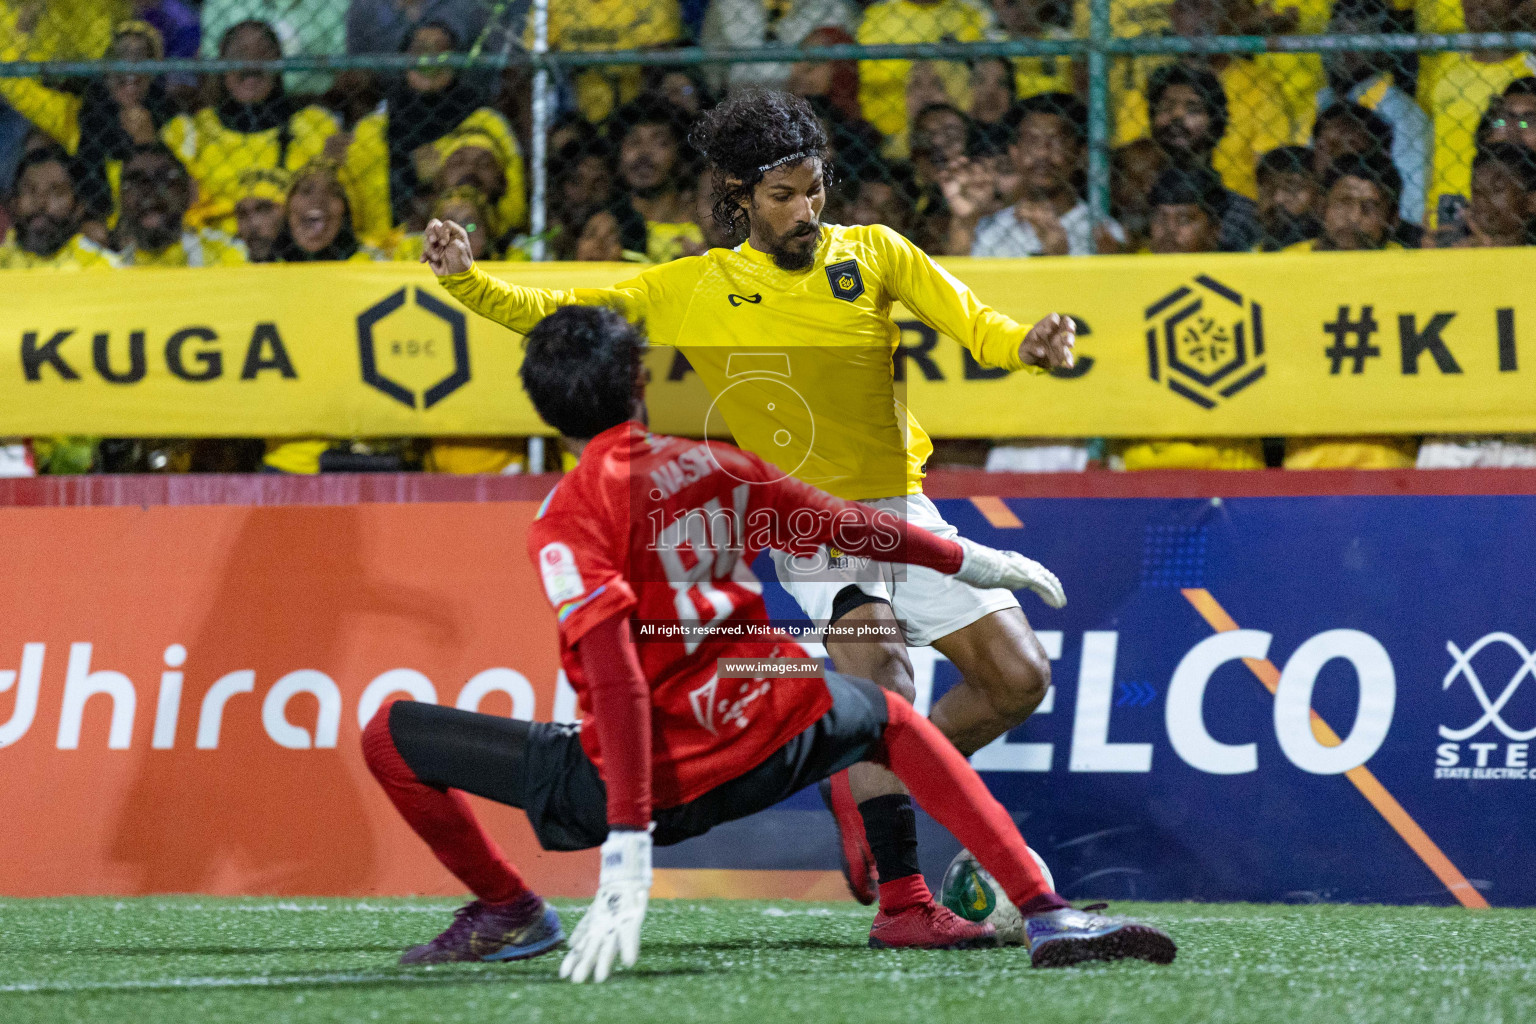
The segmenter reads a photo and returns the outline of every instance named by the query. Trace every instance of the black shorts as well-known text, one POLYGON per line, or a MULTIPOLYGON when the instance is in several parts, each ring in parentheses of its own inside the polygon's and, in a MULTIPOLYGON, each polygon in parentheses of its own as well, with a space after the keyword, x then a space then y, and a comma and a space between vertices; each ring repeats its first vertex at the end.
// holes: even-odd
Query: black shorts
MULTIPOLYGON (((608 834, 606 785, 580 744, 577 726, 529 722, 402 700, 390 706, 389 729, 397 750, 422 783, 456 789, 524 810, 543 848, 557 851, 580 850, 600 845, 608 834)), ((714 826, 754 814, 859 761, 880 741, 887 721, 886 697, 872 682, 827 671, 826 683, 834 702, 828 712, 754 768, 687 803, 653 810, 655 844, 668 845, 705 833, 714 826)))

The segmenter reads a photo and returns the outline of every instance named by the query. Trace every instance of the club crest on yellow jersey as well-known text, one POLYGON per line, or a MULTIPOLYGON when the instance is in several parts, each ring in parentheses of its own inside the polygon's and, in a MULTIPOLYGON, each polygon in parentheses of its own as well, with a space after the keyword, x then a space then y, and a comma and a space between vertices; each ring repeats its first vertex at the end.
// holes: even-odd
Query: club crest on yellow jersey
POLYGON ((865 292, 865 286, 856 260, 850 259, 827 265, 825 269, 833 296, 851 302, 859 298, 865 292))

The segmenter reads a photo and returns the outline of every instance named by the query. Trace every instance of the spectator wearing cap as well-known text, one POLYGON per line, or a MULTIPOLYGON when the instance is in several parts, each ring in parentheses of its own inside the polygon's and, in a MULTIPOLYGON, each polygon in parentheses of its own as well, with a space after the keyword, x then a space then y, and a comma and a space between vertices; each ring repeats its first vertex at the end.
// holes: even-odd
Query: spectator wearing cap
MULTIPOLYGON (((209 59, 224 56, 223 38, 234 27, 249 21, 259 21, 270 27, 278 49, 277 56, 307 57, 336 55, 346 52, 346 6, 339 0, 201 0, 202 56, 209 59)), ((325 72, 308 71, 283 74, 284 90, 297 94, 318 95, 331 87, 333 76, 325 72)))
POLYGON ((1020 180, 1019 201, 978 219, 974 216, 981 207, 961 190, 945 190, 952 212, 950 253, 993 258, 1014 258, 1039 255, 1086 255, 1096 250, 1118 252, 1126 241, 1124 231, 1113 221, 1102 224, 1096 240, 1092 229, 1090 212, 1079 191, 1084 165, 1087 113, 1082 103, 1070 94, 1046 92, 1020 102, 1016 130, 1007 152, 1020 180))
POLYGON ((1258 213, 1263 235, 1255 251, 1275 252, 1316 237, 1320 229, 1318 210, 1321 200, 1318 176, 1315 171, 1313 153, 1305 147, 1287 146, 1277 148, 1264 155, 1257 168, 1258 213))
POLYGON ((1390 158, 1380 151, 1367 153, 1350 153, 1337 158, 1322 177, 1321 229, 1318 237, 1292 245, 1287 251, 1354 251, 1404 248, 1394 237, 1398 221, 1398 204, 1401 180, 1390 158))
MULTIPOLYGON (((551 51, 606 51, 654 49, 676 45, 685 37, 678 0, 550 0, 548 7, 548 46, 551 51)), ((642 93, 643 69, 635 65, 586 67, 574 73, 568 85, 576 107, 587 120, 595 124, 607 120, 618 107, 637 98, 642 93)), ((532 48, 534 24, 530 17, 524 37, 525 48, 532 48)))
MULTIPOLYGON (((778 46, 810 47, 817 44, 811 37, 819 29, 838 29, 851 41, 860 21, 859 8, 848 0, 779 0, 769 3, 758 0, 712 0, 704 16, 700 44, 709 49, 738 49, 778 46)), ((722 66, 716 77, 717 87, 739 88, 749 86, 781 89, 786 87, 791 73, 790 64, 741 63, 722 66)))
POLYGON ((135 147, 123 162, 121 212, 115 234, 122 264, 128 267, 199 267, 247 263, 244 246, 233 237, 215 229, 195 226, 187 217, 197 197, 197 187, 184 166, 164 144, 157 142, 135 147))
POLYGON ((1163 152, 1170 170, 1197 178, 1203 189, 1211 176, 1200 173, 1206 169, 1216 173, 1224 194, 1220 202, 1211 204, 1220 211, 1220 231, 1217 246, 1221 251, 1248 251, 1258 242, 1260 233, 1254 200, 1230 188, 1214 164, 1215 155, 1229 133, 1227 97, 1215 75, 1206 69, 1184 64, 1171 64, 1157 70, 1149 79, 1148 92, 1152 122, 1152 139, 1163 152))
MULTIPOLYGON (((304 104, 288 96, 281 76, 263 71, 231 71, 216 76, 214 102, 192 114, 177 115, 160 134, 188 170, 196 184, 197 204, 188 217, 193 226, 207 226, 231 235, 235 231, 234 204, 240 175, 249 169, 274 168, 296 170, 322 154, 327 140, 339 129, 337 118, 319 105, 304 104)), ((237 23, 220 37, 218 53, 224 59, 260 61, 281 59, 282 49, 277 34, 268 23, 253 20, 237 23)))
MULTIPOLYGON (((1455 220, 1470 188, 1471 166, 1476 151, 1476 126, 1490 103, 1513 82, 1536 73, 1536 55, 1512 50, 1479 49, 1463 52, 1448 52, 1421 61, 1418 98, 1432 119, 1434 147, 1426 213, 1440 227, 1442 208, 1446 225, 1455 220)), ((1530 8, 1520 0, 1462 0, 1466 31, 1480 33, 1515 31, 1534 27, 1527 23, 1530 8)))
POLYGON ((1484 148, 1474 159, 1470 203, 1463 218, 1440 228, 1425 239, 1425 248, 1505 247, 1532 244, 1531 230, 1536 198, 1536 153, 1516 143, 1496 142, 1484 148))
POLYGON ((696 215, 691 188, 697 172, 687 157, 687 117, 659 97, 648 95, 619 109, 611 122, 610 136, 617 139, 619 195, 609 211, 621 231, 620 246, 623 251, 643 253, 648 262, 659 263, 703 251, 705 242, 702 230, 694 220, 696 215))
MULTIPOLYGON (((866 9, 856 34, 858 43, 867 45, 983 41, 994 30, 990 11, 967 0, 879 0, 866 9)), ((936 98, 927 96, 918 108, 904 101, 915 64, 908 60, 866 60, 860 64, 860 101, 864 118, 884 135, 895 137, 905 136, 910 113, 936 98)), ((938 71, 942 75, 957 74, 962 82, 966 72, 959 66, 938 71)), ((947 100, 963 108, 964 97, 951 94, 947 100)))
POLYGON ((286 218, 286 200, 292 177, 287 171, 273 168, 248 170, 242 174, 238 182, 235 209, 238 239, 245 246, 248 260, 253 263, 275 262, 278 257, 278 248, 286 218))
POLYGON ((79 232, 85 208, 79 194, 76 164, 59 146, 48 146, 26 153, 18 167, 7 208, 12 227, 0 245, 0 269, 95 269, 116 267, 120 262, 114 254, 79 232))
MULTIPOLYGON (((425 219, 418 204, 429 197, 429 184, 441 166, 460 149, 479 148, 499 167, 499 181, 483 183, 482 189, 497 201, 502 226, 509 231, 526 225, 527 215, 523 157, 507 118, 483 104, 480 90, 447 68, 413 68, 391 89, 381 108, 358 123, 346 152, 345 166, 361 190, 355 225, 360 236, 381 244, 393 234, 422 229, 425 219)), ((425 57, 460 50, 462 42, 446 24, 429 21, 412 30, 405 45, 408 53, 425 57)))
MULTIPOLYGON (((79 186, 87 228, 102 241, 115 220, 123 159, 134 146, 155 142, 174 111, 160 76, 115 73, 88 80, 82 94, 51 88, 32 78, 0 78, 0 95, 76 159, 80 178, 79 186)), ((103 59, 128 60, 159 60, 165 55, 159 31, 143 21, 124 21, 117 25, 103 59)), ((21 59, 25 37, 0 34, 0 61, 21 59)))
MULTIPOLYGON (((1217 251, 1222 217, 1219 207, 1231 197, 1212 168, 1196 168, 1185 172, 1173 167, 1159 175, 1150 192, 1150 252, 1160 254, 1197 254, 1217 251)), ((1262 442, 1255 438, 1205 438, 1197 439, 1161 439, 1112 441, 1109 446, 1109 467, 1127 470, 1160 469, 1256 469, 1265 467, 1262 442)))
MULTIPOLYGON (((1323 59, 1329 84, 1317 94, 1317 111, 1325 112, 1341 104, 1350 104, 1371 112, 1390 127, 1389 151, 1403 182, 1399 214, 1402 221, 1420 226, 1424 219, 1425 190, 1433 146, 1433 134, 1429 117, 1411 95, 1395 84, 1392 69, 1395 61, 1383 51, 1330 51, 1323 59)), ((1394 31, 1393 14, 1386 0, 1338 0, 1332 12, 1328 30, 1336 34, 1374 34, 1394 31)))

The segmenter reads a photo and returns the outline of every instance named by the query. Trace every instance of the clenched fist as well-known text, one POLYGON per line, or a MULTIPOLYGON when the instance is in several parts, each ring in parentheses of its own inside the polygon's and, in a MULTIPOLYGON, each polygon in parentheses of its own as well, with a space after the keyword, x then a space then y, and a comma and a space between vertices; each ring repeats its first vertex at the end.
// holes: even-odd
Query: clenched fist
POLYGON ((1028 332, 1019 349, 1020 359, 1025 365, 1036 365, 1051 369, 1069 369, 1074 366, 1075 324, 1070 317, 1054 313, 1040 320, 1028 332))
POLYGON ((420 261, 429 265, 435 274, 440 277, 452 276, 469 270, 474 262, 468 232, 456 222, 433 219, 426 227, 424 235, 424 250, 420 261))

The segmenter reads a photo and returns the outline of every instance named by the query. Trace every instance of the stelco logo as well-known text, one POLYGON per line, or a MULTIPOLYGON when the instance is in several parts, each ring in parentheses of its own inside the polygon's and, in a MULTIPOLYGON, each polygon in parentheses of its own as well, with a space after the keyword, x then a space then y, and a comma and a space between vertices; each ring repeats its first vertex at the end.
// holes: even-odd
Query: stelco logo
POLYGON ((1221 400, 1230 398, 1265 375, 1262 307, 1207 275, 1201 275, 1154 302, 1145 312, 1150 377, 1155 383, 1165 380, 1172 391, 1205 409, 1213 409, 1221 400))
POLYGON ((360 313, 356 320, 362 380, 369 385, 411 409, 429 409, 468 382, 471 378, 466 316, 419 288, 414 288, 414 306, 407 306, 407 288, 402 288, 360 313))
POLYGON ((1436 779, 1515 780, 1536 779, 1536 772, 1529 764, 1531 740, 1536 739, 1536 725, 1521 730, 1507 720, 1507 708, 1527 678, 1536 677, 1536 651, 1528 650, 1521 640, 1505 632, 1495 632, 1483 636, 1463 651, 1453 640, 1445 644, 1453 662, 1443 680, 1443 688, 1448 691, 1463 678, 1482 712, 1469 725, 1453 728, 1442 724, 1438 730, 1441 738, 1448 741, 1437 746, 1436 779), (1490 695, 1474 664, 1484 649, 1506 647, 1515 659, 1485 656, 1482 663, 1485 673, 1517 660, 1518 664, 1495 698, 1490 695), (1464 743, 1490 728, 1495 731, 1494 741, 1464 743), (1496 742, 1500 735, 1506 742, 1496 742))

